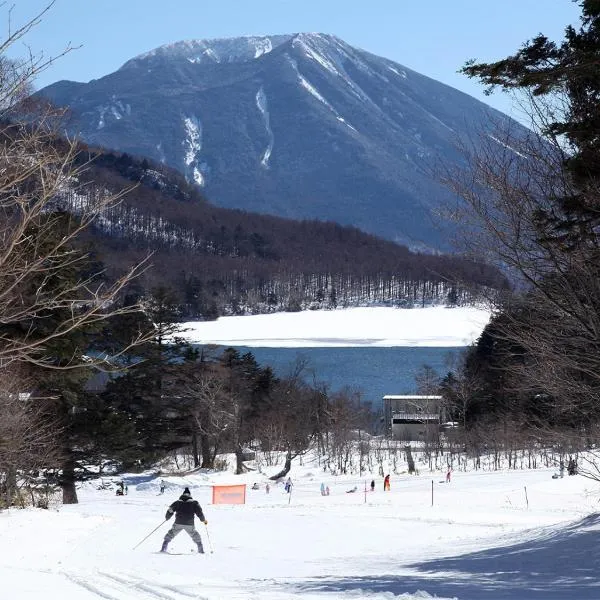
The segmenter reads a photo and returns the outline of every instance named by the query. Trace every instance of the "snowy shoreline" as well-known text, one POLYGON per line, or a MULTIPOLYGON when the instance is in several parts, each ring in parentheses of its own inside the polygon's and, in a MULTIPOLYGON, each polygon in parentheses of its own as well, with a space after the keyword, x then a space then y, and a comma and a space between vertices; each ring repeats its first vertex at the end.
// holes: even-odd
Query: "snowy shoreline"
POLYGON ((360 307, 321 311, 288 312, 246 316, 221 317, 215 321, 189 322, 182 324, 182 336, 191 343, 255 347, 449 347, 470 345, 477 339, 490 319, 490 311, 482 308, 466 307, 435 307, 406 309, 386 307, 360 307))

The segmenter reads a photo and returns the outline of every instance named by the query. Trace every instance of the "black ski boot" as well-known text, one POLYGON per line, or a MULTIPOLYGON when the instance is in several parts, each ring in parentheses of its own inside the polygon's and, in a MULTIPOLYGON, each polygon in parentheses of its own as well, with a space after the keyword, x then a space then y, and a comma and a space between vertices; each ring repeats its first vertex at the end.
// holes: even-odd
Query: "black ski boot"
POLYGON ((200 554, 204 554, 204 550, 201 542, 197 544, 198 552, 200 554))
POLYGON ((163 543, 160 552, 167 552, 168 545, 168 541, 163 541, 163 543))

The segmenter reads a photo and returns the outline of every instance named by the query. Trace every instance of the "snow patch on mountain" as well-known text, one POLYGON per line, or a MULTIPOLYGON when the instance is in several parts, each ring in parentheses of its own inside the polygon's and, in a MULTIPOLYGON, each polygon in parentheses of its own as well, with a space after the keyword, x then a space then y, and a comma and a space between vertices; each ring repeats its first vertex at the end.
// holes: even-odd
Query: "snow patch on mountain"
MULTIPOLYGON (((334 75, 341 78, 348 86, 353 94, 363 101, 372 102, 368 96, 359 85, 355 83, 346 71, 343 65, 343 61, 339 54, 339 49, 336 50, 331 42, 332 36, 322 36, 319 34, 307 34, 301 33, 296 36, 292 43, 292 47, 298 47, 306 57, 316 62, 322 67, 334 75)), ((344 58, 349 59, 348 54, 344 51, 344 58)), ((359 62, 352 60, 357 64, 359 62)))
POLYGON ((204 177, 197 165, 198 158, 202 147, 202 125, 200 120, 195 116, 192 116, 183 118, 184 127, 186 135, 182 142, 185 152, 184 161, 188 171, 191 171, 192 179, 199 185, 205 185, 204 177))
POLYGON ((270 124, 270 118, 268 110, 267 98, 263 86, 261 86, 257 92, 256 97, 256 103, 258 108, 262 115, 269 140, 267 147, 264 152, 261 161, 261 165, 265 168, 269 168, 269 160, 271 156, 274 144, 274 136, 270 124))
POLYGON ((507 149, 511 151, 517 155, 523 158, 528 158, 526 155, 520 152, 505 142, 490 134, 487 134, 490 139, 491 139, 498 144, 507 149))
POLYGON ((399 71, 394 67, 388 65, 387 68, 387 69, 391 71, 400 77, 404 79, 408 78, 407 77, 407 75, 405 71, 404 70, 400 71, 399 71))
POLYGON ((263 55, 267 54, 273 50, 272 42, 271 42, 270 38, 259 38, 257 39, 253 39, 254 44, 255 48, 255 53, 254 58, 258 58, 263 55))
POLYGON ((344 119, 338 112, 310 82, 301 74, 298 68, 297 62, 288 55, 286 56, 296 72, 300 85, 305 89, 313 96, 327 107, 335 116, 338 121, 341 122, 356 132, 358 131, 344 119))
POLYGON ((195 64, 246 62, 257 59, 264 55, 269 53, 275 48, 293 37, 289 35, 274 35, 272 36, 245 36, 233 38, 220 38, 200 40, 186 40, 164 45, 142 54, 126 62, 122 68, 126 68, 140 62, 160 57, 167 58, 179 58, 195 64))

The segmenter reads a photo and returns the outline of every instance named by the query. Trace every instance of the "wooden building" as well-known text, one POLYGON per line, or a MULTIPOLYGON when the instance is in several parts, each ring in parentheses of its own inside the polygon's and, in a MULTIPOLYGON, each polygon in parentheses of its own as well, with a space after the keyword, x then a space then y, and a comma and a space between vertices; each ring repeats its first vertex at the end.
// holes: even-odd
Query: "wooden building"
POLYGON ((383 397, 384 409, 384 419, 387 436, 393 439, 403 441, 433 441, 439 439, 440 427, 444 420, 442 400, 442 396, 436 395, 387 395, 383 397))

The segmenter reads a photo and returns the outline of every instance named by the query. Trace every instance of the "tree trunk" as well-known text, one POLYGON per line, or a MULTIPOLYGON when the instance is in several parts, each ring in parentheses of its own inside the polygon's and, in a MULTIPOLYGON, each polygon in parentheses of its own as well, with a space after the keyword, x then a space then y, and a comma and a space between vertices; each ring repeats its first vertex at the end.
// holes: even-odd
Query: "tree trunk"
POLYGON ((62 489, 63 495, 63 504, 77 504, 78 502, 77 494, 75 484, 75 475, 74 470, 75 466, 74 462, 71 458, 67 458, 63 466, 63 471, 59 483, 62 489))
POLYGON ((192 452, 193 456, 194 468, 198 468, 201 464, 200 462, 198 450, 198 435, 196 430, 194 429, 192 436, 192 452))
POLYGON ((5 494, 5 504, 8 509, 13 503, 17 487, 16 478, 16 470, 13 465, 9 465, 6 471, 5 494))
POLYGON ((285 477, 291 469, 292 457, 291 451, 288 450, 286 457, 284 466, 282 470, 278 473, 270 478, 272 480, 276 480, 285 477))
POLYGON ((200 435, 200 450, 202 458, 201 468, 212 469, 214 466, 214 457, 210 450, 210 446, 209 439, 207 435, 200 435))
POLYGON ((245 472, 245 469, 243 463, 243 451, 240 445, 236 445, 235 453, 236 459, 236 474, 241 474, 245 472))

